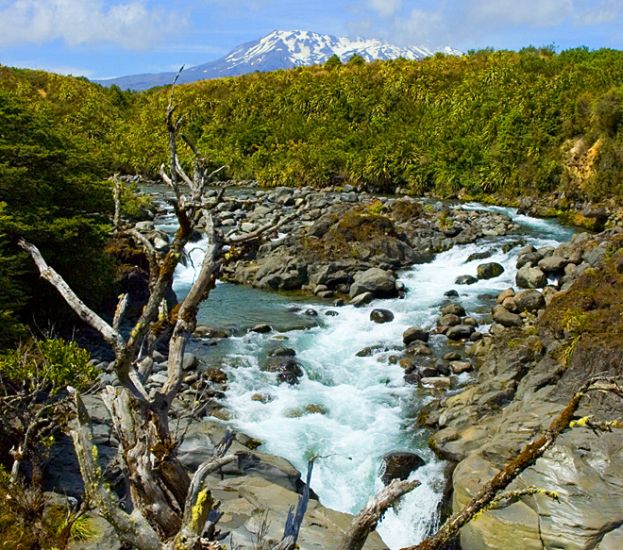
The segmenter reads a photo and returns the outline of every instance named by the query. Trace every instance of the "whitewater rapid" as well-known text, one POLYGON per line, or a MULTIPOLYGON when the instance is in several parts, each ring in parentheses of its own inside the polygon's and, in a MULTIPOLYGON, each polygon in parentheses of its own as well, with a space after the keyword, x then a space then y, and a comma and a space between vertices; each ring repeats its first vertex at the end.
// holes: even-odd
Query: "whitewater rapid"
MULTIPOLYGON (((438 523, 438 510, 444 484, 444 463, 433 456, 426 443, 428 433, 415 427, 417 413, 431 397, 416 386, 405 384, 401 367, 388 361, 390 354, 398 355, 404 330, 411 326, 434 327, 446 291, 454 289, 460 293, 459 300, 469 315, 484 319, 491 305, 482 295, 492 295, 514 285, 516 255, 520 244, 555 245, 571 236, 571 232, 554 222, 519 216, 513 210, 469 204, 463 208, 503 211, 523 228, 518 235, 485 239, 476 244, 462 245, 440 254, 430 263, 415 266, 398 274, 407 289, 406 298, 377 301, 361 309, 348 306, 337 308, 315 302, 297 303, 301 313, 291 313, 292 303, 286 298, 277 298, 266 312, 304 316, 304 309, 313 308, 318 312, 317 325, 305 329, 265 334, 250 333, 223 341, 219 359, 228 372, 227 404, 233 415, 231 423, 234 428, 263 441, 262 451, 287 458, 304 474, 310 456, 320 456, 315 465, 311 485, 324 506, 355 514, 381 486, 379 471, 383 455, 393 451, 414 451, 428 462, 411 475, 423 483, 387 513, 377 530, 387 545, 393 549, 420 542, 438 523), (293 347, 304 374, 298 385, 277 384, 276 374, 260 369, 268 351, 279 346, 293 347), (506 271, 499 277, 464 287, 453 284, 458 275, 475 275, 477 265, 485 261, 502 263, 506 271), (394 313, 394 321, 377 325, 368 319, 373 308, 388 309, 394 313), (357 351, 376 344, 388 348, 369 357, 357 357, 357 351), (466 262, 471 253, 492 250, 491 258, 466 262), (510 252, 502 252, 503 244, 516 244, 510 252)), ((253 290, 224 284, 217 289, 221 294, 210 298, 202 307, 203 319, 208 321, 222 309, 242 323, 254 313, 253 290), (235 295, 244 292, 245 299, 237 301, 235 295), (237 311, 231 312, 231 304, 236 304, 237 311)), ((193 259, 176 271, 175 290, 182 295, 191 283, 202 258, 202 240, 187 247, 193 259)), ((431 337, 431 347, 442 349, 445 337, 431 337)))

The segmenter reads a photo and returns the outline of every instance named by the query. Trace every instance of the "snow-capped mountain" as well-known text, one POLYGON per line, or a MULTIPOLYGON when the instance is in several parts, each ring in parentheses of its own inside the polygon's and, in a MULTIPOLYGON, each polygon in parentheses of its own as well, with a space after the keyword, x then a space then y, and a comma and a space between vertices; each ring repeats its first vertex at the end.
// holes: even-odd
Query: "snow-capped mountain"
MULTIPOLYGON (((400 57, 411 60, 419 60, 439 52, 459 56, 462 52, 449 47, 431 49, 424 47, 400 47, 375 39, 353 39, 320 34, 308 31, 296 30, 294 31, 274 31, 258 40, 240 45, 225 56, 215 61, 186 69, 180 77, 180 82, 190 82, 205 79, 239 75, 259 71, 263 72, 323 63, 336 54, 342 61, 346 61, 356 54, 368 61, 396 59, 400 57)), ((143 90, 155 86, 169 84, 174 77, 175 73, 159 73, 128 76, 100 81, 104 85, 116 85, 125 89, 143 90)))

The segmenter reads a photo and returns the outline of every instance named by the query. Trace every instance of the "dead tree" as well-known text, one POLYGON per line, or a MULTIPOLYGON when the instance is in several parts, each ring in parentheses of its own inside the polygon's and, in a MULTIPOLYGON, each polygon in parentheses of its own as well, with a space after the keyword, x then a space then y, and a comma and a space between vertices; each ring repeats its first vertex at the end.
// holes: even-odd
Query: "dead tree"
MULTIPOLYGON (((194 153, 193 176, 189 177, 178 159, 177 146, 182 119, 176 117, 173 96, 176 80, 172 86, 166 114, 170 153, 168 170, 161 168, 162 179, 173 190, 173 205, 179 226, 166 253, 160 254, 146 237, 135 231, 128 232, 144 250, 150 264, 149 297, 140 317, 127 337, 119 329, 127 302, 127 296, 120 297, 112 324, 107 322, 83 302, 56 271, 48 265, 35 245, 21 239, 20 246, 30 254, 42 277, 52 284, 82 321, 96 329, 115 353, 113 368, 122 386, 105 388, 102 393, 103 400, 110 413, 123 464, 128 475, 133 511, 129 514, 120 509, 111 494, 105 489, 89 433, 88 419, 77 394, 74 400, 79 413, 79 421, 72 434, 88 498, 115 529, 122 541, 142 550, 168 548, 185 549, 208 548, 204 533, 213 530, 213 509, 217 508, 205 486, 206 477, 215 469, 235 459, 234 455, 215 456, 199 468, 191 480, 176 455, 178 443, 169 430, 169 417, 171 406, 181 387, 183 375, 182 363, 186 344, 195 327, 198 308, 214 286, 228 246, 242 247, 247 243, 264 238, 295 217, 296 213, 264 226, 254 232, 225 239, 216 225, 213 213, 225 190, 219 189, 216 200, 205 198, 205 187, 216 172, 206 173, 205 163, 194 146, 186 139, 194 153), (150 398, 143 385, 144 376, 138 369, 141 349, 157 329, 159 313, 164 309, 166 292, 171 286, 175 269, 183 255, 185 246, 200 223, 208 244, 199 272, 187 295, 180 304, 172 323, 166 383, 150 398)), ((118 212, 120 192, 115 184, 115 204, 118 212)), ((117 213, 115 223, 120 224, 117 213)))

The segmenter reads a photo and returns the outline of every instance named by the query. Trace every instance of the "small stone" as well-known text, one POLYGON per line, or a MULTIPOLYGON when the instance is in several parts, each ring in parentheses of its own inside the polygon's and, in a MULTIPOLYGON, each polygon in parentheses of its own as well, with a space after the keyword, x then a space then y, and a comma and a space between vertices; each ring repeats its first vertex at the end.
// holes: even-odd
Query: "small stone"
POLYGON ((459 294, 456 290, 452 289, 447 291, 444 293, 444 296, 449 297, 458 297, 459 295, 459 294))
POLYGON ((475 283, 479 280, 478 279, 470 275, 462 275, 458 277, 457 277, 455 281, 455 284, 460 285, 470 285, 475 283))
POLYGON ((314 317, 318 316, 318 312, 316 310, 312 308, 308 308, 302 313, 307 316, 314 317))
POLYGON ((272 327, 270 325, 266 324, 258 324, 253 327, 249 329, 249 332, 254 332, 264 334, 264 333, 268 333, 272 331, 272 327))

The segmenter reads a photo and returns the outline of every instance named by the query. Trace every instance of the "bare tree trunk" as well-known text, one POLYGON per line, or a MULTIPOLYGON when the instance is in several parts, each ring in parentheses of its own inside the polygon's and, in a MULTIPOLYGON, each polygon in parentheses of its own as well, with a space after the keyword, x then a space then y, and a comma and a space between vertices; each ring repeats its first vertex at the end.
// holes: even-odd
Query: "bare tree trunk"
POLYGON ((355 517, 349 530, 344 537, 339 545, 338 550, 361 550, 365 543, 369 534, 373 531, 384 514, 391 505, 404 495, 420 485, 420 482, 416 480, 410 481, 403 481, 395 479, 377 495, 371 498, 366 506, 355 517))

